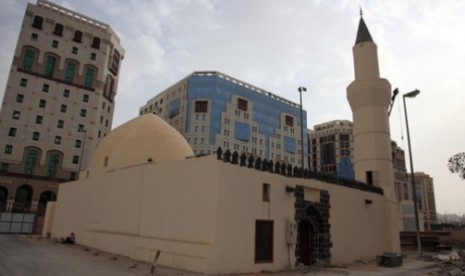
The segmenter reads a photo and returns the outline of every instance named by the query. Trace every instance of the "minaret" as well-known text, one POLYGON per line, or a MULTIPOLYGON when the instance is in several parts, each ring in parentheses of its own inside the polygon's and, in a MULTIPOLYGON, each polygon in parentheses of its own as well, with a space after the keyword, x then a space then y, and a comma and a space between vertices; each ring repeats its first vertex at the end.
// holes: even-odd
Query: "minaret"
POLYGON ((377 53, 377 47, 373 40, 363 19, 362 11, 356 39, 353 48, 355 79, 347 88, 347 97, 353 113, 354 135, 354 167, 356 180, 383 188, 386 201, 386 250, 400 252, 399 231, 397 224, 397 203, 394 191, 394 180, 391 147, 390 130, 388 112, 391 96, 391 86, 387 79, 380 78, 377 53))

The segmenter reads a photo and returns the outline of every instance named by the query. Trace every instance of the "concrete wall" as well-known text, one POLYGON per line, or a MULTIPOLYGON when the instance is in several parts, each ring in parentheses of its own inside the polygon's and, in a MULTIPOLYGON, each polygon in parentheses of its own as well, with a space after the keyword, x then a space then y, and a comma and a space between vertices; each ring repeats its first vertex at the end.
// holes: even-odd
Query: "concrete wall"
MULTIPOLYGON (((286 221, 294 219, 295 194, 286 192, 285 187, 298 185, 312 188, 315 193, 325 189, 330 195, 330 228, 332 247, 330 251, 332 255, 331 262, 336 264, 348 262, 358 259, 371 259, 385 250, 384 196, 314 180, 285 177, 281 175, 258 171, 219 161, 213 156, 159 164, 149 164, 113 171, 90 178, 61 185, 51 231, 52 237, 65 237, 74 231, 78 243, 145 261, 152 261, 156 251, 161 249, 160 264, 205 273, 239 273, 289 269, 295 266, 295 245, 286 244, 286 221), (274 224, 273 234, 273 263, 255 263, 255 220, 272 220, 274 224), (264 202, 262 198, 263 183, 270 184, 270 202, 264 202), (373 204, 366 204, 365 199, 371 200, 373 204)), ((309 191, 306 200, 316 200, 309 191)))

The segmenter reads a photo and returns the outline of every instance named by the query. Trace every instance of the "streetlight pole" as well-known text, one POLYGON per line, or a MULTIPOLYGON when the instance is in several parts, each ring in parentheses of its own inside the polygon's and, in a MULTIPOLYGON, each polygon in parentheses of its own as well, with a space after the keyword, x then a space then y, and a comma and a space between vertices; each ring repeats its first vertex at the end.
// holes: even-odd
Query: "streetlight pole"
POLYGON ((411 182, 413 194, 414 211, 415 215, 416 236, 417 242, 417 246, 419 257, 422 257, 422 253, 420 233, 419 222, 418 209, 417 202, 416 189, 413 164, 412 156, 412 152, 410 138, 408 119, 406 104, 405 98, 412 98, 417 96, 421 92, 417 89, 414 90, 410 92, 403 95, 403 100, 405 117, 406 123, 407 137, 409 152, 409 156, 411 176, 411 182))
POLYGON ((82 147, 81 149, 81 153, 79 167, 79 172, 83 171, 82 170, 82 166, 84 159, 84 152, 85 144, 87 136, 87 131, 86 129, 82 129, 81 132, 84 132, 84 137, 83 142, 81 146, 82 147))
POLYGON ((301 161, 302 163, 302 167, 303 171, 305 169, 304 146, 304 134, 303 117, 303 113, 302 96, 302 92, 306 92, 307 91, 305 87, 302 86, 298 88, 298 89, 300 96, 300 116, 301 134, 301 156, 302 160, 301 161))

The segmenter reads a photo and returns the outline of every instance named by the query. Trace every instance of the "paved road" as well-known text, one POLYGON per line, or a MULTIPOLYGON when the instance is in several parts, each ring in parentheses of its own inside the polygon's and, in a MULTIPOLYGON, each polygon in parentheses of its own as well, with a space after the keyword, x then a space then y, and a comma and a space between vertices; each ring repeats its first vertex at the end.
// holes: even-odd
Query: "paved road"
MULTIPOLYGON (((150 276, 150 264, 136 261, 125 257, 107 253, 77 245, 69 245, 57 244, 45 239, 41 239, 37 237, 14 235, 0 235, 0 276, 110 276, 150 276)), ((284 272, 278 272, 271 274, 277 276, 312 276, 351 275, 366 276, 379 275, 402 276, 439 275, 438 268, 432 268, 436 263, 429 263, 412 258, 404 258, 404 266, 393 268, 385 268, 377 266, 373 261, 366 265, 355 263, 346 268, 319 269, 313 268, 301 271, 297 270, 284 272)), ((173 276, 193 276, 198 274, 176 269, 158 266, 154 275, 173 276)), ((270 275, 269 273, 242 274, 248 276, 270 275)))
POLYGON ((82 247, 78 248, 67 245, 55 244, 45 240, 39 241, 35 238, 25 236, 11 235, 0 235, 0 276, 24 276, 28 275, 41 276, 110 276, 119 276, 150 275, 150 266, 145 263, 145 270, 140 269, 130 269, 131 263, 135 264, 138 262, 129 259, 121 260, 112 260, 102 253, 93 252, 82 247))

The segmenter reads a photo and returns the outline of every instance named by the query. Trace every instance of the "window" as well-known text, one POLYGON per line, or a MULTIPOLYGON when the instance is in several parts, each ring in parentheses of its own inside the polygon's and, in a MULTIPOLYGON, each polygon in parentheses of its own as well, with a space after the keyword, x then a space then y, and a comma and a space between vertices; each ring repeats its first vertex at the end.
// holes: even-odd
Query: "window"
POLYGON ((49 90, 49 85, 47 84, 43 84, 42 91, 44 92, 48 92, 49 90))
POLYGON ((100 42, 101 42, 100 38, 96 37, 93 37, 93 40, 91 46, 92 47, 96 49, 100 49, 100 42))
POLYGON ((76 180, 77 175, 76 172, 71 172, 70 175, 70 180, 76 180))
MULTIPOLYGON (((292 137, 286 136, 284 136, 284 150, 289 153, 295 153, 296 151, 296 139, 292 137)), ((281 147, 281 145, 279 144, 277 144, 277 148, 280 149, 281 147)))
POLYGON ((20 117, 20 111, 14 110, 13 113, 12 118, 16 120, 18 120, 20 117))
POLYGON ((370 185, 373 185, 373 172, 371 171, 366 171, 366 183, 370 185))
POLYGON ((113 52, 112 63, 111 61, 110 68, 109 68, 112 73, 116 75, 118 74, 120 58, 120 56, 119 52, 115 49, 113 52))
POLYGON ((77 148, 81 148, 82 141, 80 140, 75 140, 75 147, 77 148))
POLYGON ((83 132, 84 130, 84 125, 83 124, 79 124, 78 126, 78 130, 77 128, 78 132, 83 132))
POLYGON ((33 132, 32 139, 32 140, 37 141, 39 140, 40 134, 39 132, 33 132))
POLYGON ((15 137, 17 129, 15 128, 10 127, 9 130, 8 136, 13 137, 15 137))
POLYGON ((20 82, 20 86, 25 87, 27 86, 27 79, 23 78, 21 78, 20 82))
POLYGON ((53 34, 60 36, 62 36, 64 27, 62 24, 56 23, 54 29, 53 34))
POLYGON ((63 128, 64 126, 64 121, 62 120, 58 120, 57 124, 57 128, 63 128))
POLYGON ((77 54, 78 52, 78 48, 76 47, 72 47, 72 52, 71 50, 72 54, 77 54))
POLYGON ((36 33, 32 33, 31 36, 31 41, 36 42, 38 39, 38 35, 36 33))
POLYGON ((242 141, 249 141, 250 139, 250 127, 248 124, 239 122, 235 122, 234 137, 235 138, 242 141))
POLYGON ((82 117, 86 117, 86 110, 85 109, 81 109, 80 112, 80 116, 82 117))
POLYGON ((270 200, 270 184, 264 183, 263 182, 262 191, 262 201, 267 202, 271 201, 270 200))
POLYGON ((53 74, 54 72, 57 59, 56 57, 52 56, 47 56, 45 67, 44 75, 47 77, 53 77, 53 74))
POLYGON ((73 164, 78 164, 79 162, 79 156, 75 155, 74 154, 72 161, 73 164))
POLYGON ((242 99, 239 98, 237 103, 238 103, 237 109, 238 108, 240 110, 247 111, 248 103, 246 100, 242 99))
POLYGON ((47 171, 48 177, 53 178, 56 176, 57 170, 59 163, 60 158, 59 154, 55 153, 49 155, 48 167, 47 171))
POLYGON ((26 160, 25 164, 24 173, 27 175, 32 175, 34 171, 34 170, 38 155, 38 152, 34 150, 28 150, 26 154, 26 160))
POLYGON ((7 163, 2 163, 0 168, 0 172, 8 172, 9 164, 7 163))
POLYGON ((195 112, 198 113, 204 113, 208 112, 208 101, 196 101, 195 104, 195 112))
POLYGON ((52 47, 54 48, 58 48, 59 44, 60 43, 56 40, 53 40, 52 43, 52 47))
POLYGON ((285 123, 288 127, 289 126, 293 127, 294 125, 294 118, 291 116, 286 115, 285 118, 285 123))
POLYGON ((13 146, 11 145, 6 145, 5 148, 4 152, 6 153, 4 154, 11 154, 13 149, 13 146))
POLYGON ((24 95, 20 94, 19 93, 16 97, 16 102, 18 103, 22 103, 24 99, 24 95))
POLYGON ((65 81, 68 82, 73 82, 74 77, 76 69, 76 63, 72 62, 73 61, 68 61, 67 64, 65 74, 65 81))
POLYGON ((96 54, 95 53, 91 53, 90 59, 92 60, 96 60, 96 54))
POLYGON ((21 68, 22 69, 25 71, 31 71, 33 67, 35 59, 36 53, 34 50, 30 49, 26 49, 25 52, 21 68))
POLYGON ((63 113, 66 113, 67 109, 67 105, 62 104, 60 107, 60 111, 63 113))
POLYGON ((32 26, 35 28, 40 29, 42 29, 43 22, 43 18, 40 16, 35 16, 33 20, 32 26))
POLYGON ((89 100, 89 95, 85 94, 84 93, 82 101, 84 102, 88 102, 89 100))
POLYGON ((273 262, 273 221, 257 220, 256 219, 255 238, 255 262, 258 263, 273 262))
POLYGON ((80 43, 82 42, 82 37, 83 33, 81 31, 77 30, 74 32, 73 41, 80 43))
POLYGON ((91 67, 87 67, 85 73, 85 77, 84 86, 87 88, 92 88, 93 86, 94 79, 95 69, 91 67))
POLYGON ((57 144, 61 144, 61 136, 55 136, 54 143, 57 144))
POLYGON ((63 92, 63 97, 69 97, 70 91, 67 89, 66 88, 63 92))
POLYGON ((180 97, 169 102, 168 106, 169 118, 172 118, 179 114, 180 110, 181 101, 180 97))
POLYGON ((38 115, 36 117, 35 123, 36 121, 36 124, 42 124, 43 118, 42 116, 38 115))
POLYGON ((46 104, 46 100, 41 99, 39 102, 39 107, 44 108, 45 108, 46 104))

